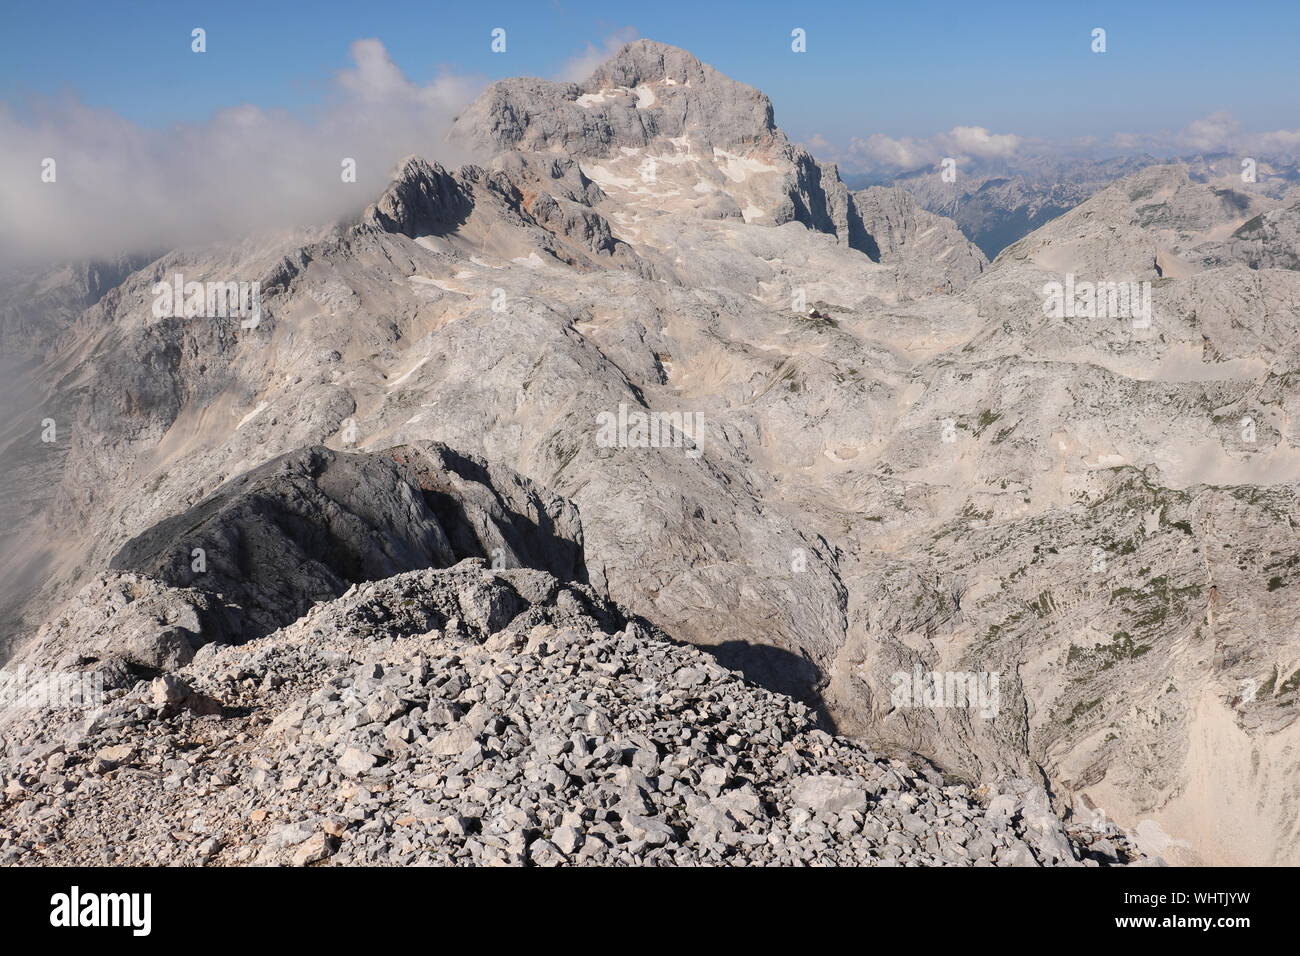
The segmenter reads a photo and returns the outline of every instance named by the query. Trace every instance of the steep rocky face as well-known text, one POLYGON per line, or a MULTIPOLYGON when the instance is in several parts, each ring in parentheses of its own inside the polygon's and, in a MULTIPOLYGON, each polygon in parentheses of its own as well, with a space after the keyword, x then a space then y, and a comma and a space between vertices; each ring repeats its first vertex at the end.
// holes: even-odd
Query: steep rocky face
MULTIPOLYGON (((476 205, 475 197, 467 183, 459 181, 440 166, 414 157, 404 162, 398 171, 394 182, 367 212, 366 218, 383 231, 402 234, 411 237, 448 235, 463 227, 476 205)), ((509 182, 491 182, 499 195, 510 190, 509 182)), ((503 196, 502 201, 508 204, 509 196, 503 196)))
POLYGON ((492 171, 469 165, 454 174, 419 157, 408 157, 398 168, 395 180, 376 203, 367 208, 356 231, 358 235, 374 235, 380 242, 385 235, 398 233, 420 241, 426 248, 489 252, 503 258, 524 259, 540 253, 567 266, 582 269, 620 267, 643 275, 653 271, 627 244, 613 235, 609 222, 593 207, 605 197, 571 159, 552 158, 542 162, 516 154, 500 158, 492 171))
POLYGON ((988 261, 978 248, 967 242, 953 221, 922 209, 916 199, 900 187, 887 188, 877 186, 852 193, 854 204, 863 221, 871 224, 869 233, 871 248, 865 250, 875 261, 897 266, 907 277, 907 281, 920 292, 953 292, 965 287, 988 267, 988 261))
POLYGON ((670 641, 582 587, 533 571, 491 571, 469 560, 449 570, 414 572, 352 589, 285 629, 240 647, 208 647, 180 672, 111 693, 104 707, 87 717, 52 708, 8 729, 0 746, 0 861, 8 864, 511 865, 1109 865, 1149 861, 1118 826, 1058 819, 1041 789, 1017 779, 975 792, 820 731, 805 707, 745 683, 697 650, 670 641))
MULTIPOLYGON (((1006 772, 1052 786, 1058 812, 1100 810, 1135 831, 1165 833, 1176 857, 1224 862, 1293 862, 1298 799, 1288 760, 1299 730, 1292 618, 1300 272, 1208 264, 1191 256, 1215 230, 1241 230, 1253 210, 1174 170, 1154 170, 1050 225, 976 275, 969 250, 937 261, 945 229, 885 192, 862 224, 875 256, 809 218, 712 214, 694 201, 778 206, 815 180, 831 198, 839 177, 813 164, 800 174, 774 132, 764 141, 757 108, 704 121, 669 80, 669 50, 641 44, 617 57, 650 64, 578 85, 508 82, 496 112, 472 107, 458 128, 495 152, 458 171, 413 158, 356 224, 166 255, 86 311, 23 386, 31 395, 24 423, 11 431, 4 486, 34 508, 12 524, 0 582, 37 588, 12 624, 25 642, 80 588, 152 587, 101 576, 125 544, 275 457, 308 446, 374 453, 431 440, 515 472, 575 504, 582 516, 583 562, 592 587, 769 688, 797 695, 833 727, 885 750, 922 752, 973 783, 1006 772), (179 270, 195 280, 261 280, 262 320, 154 318, 151 286, 179 270), (1073 270, 1150 280, 1151 322, 1045 311, 1045 286, 1073 270), (582 115, 650 145, 585 146, 582 115), (978 691, 975 701, 932 695, 932 673, 978 691), (39 444, 34 423, 49 414, 60 423, 59 441, 39 444), (595 97, 616 80, 654 91, 595 97), (491 130, 508 121, 524 133, 500 145, 491 130), (690 128, 652 113, 670 102, 690 128), (544 134, 544 152, 514 145, 544 134), (649 182, 633 170, 657 156, 649 182)), ((183 629, 206 609, 154 594, 162 624, 183 629)), ((827 220, 855 228, 848 195, 822 204, 827 220)), ((324 514, 348 497, 309 493, 324 514)), ((412 517, 390 510, 406 541, 412 517)))

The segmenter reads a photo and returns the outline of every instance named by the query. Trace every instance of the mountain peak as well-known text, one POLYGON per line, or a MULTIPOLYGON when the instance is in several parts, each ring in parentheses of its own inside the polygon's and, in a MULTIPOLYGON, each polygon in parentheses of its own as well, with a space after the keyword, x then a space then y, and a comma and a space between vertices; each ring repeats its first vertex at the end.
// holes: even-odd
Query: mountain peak
POLYGON ((626 44, 594 70, 590 77, 578 84, 585 89, 623 86, 630 87, 668 79, 684 86, 688 84, 694 86, 719 81, 726 83, 736 82, 704 63, 687 50, 649 39, 637 39, 626 44))
POLYGON ((685 50, 649 40, 629 42, 581 83, 565 83, 529 78, 506 79, 493 84, 458 117, 451 130, 451 138, 485 156, 508 150, 565 151, 577 156, 604 156, 623 148, 640 149, 655 139, 689 136, 703 145, 734 146, 785 140, 774 124, 771 101, 764 94, 717 71, 685 50))

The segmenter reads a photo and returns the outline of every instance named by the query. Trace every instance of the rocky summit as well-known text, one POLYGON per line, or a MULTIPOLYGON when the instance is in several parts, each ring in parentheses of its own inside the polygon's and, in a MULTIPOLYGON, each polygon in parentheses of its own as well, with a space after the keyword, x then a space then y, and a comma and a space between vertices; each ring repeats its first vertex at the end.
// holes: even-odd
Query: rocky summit
POLYGON ((964 195, 928 180, 855 189, 781 130, 768 97, 673 46, 637 39, 576 82, 515 78, 492 83, 451 123, 448 142, 405 159, 342 220, 1 279, 0 649, 6 690, 45 675, 82 682, 80 708, 45 700, 1 709, 0 858, 20 862, 1131 863, 1293 864, 1300 861, 1300 642, 1293 622, 1300 579, 1300 203, 1274 182, 1242 182, 1236 163, 1091 166, 1070 189, 989 181, 982 206, 964 206, 993 261, 947 216, 964 195), (258 289, 255 312, 218 308, 225 287, 258 289), (1003 214, 1028 223, 1013 242, 988 239, 1003 214))

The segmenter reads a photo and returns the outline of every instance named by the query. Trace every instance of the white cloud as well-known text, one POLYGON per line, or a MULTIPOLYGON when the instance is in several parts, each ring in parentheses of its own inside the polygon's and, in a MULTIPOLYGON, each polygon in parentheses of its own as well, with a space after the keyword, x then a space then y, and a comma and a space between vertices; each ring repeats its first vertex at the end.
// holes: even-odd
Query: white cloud
POLYGON ((982 127, 959 126, 937 138, 942 143, 947 143, 953 156, 972 156, 984 159, 1009 157, 1018 150, 1022 142, 1021 137, 1013 134, 994 134, 982 127))
POLYGON ((1256 134, 1251 139, 1256 147, 1255 151, 1263 155, 1278 153, 1293 155, 1300 150, 1300 128, 1289 130, 1279 130, 1256 134))
POLYGON ((853 137, 850 146, 850 154, 864 162, 868 168, 889 167, 900 169, 911 169, 937 162, 940 157, 939 152, 928 141, 907 137, 896 139, 877 132, 864 139, 853 137))
POLYGON ((834 148, 832 143, 820 133, 814 132, 802 143, 809 151, 815 154, 829 154, 834 148))
POLYGON ((1229 113, 1221 111, 1191 122, 1179 135, 1178 140, 1184 145, 1203 151, 1241 152, 1262 155, 1291 154, 1300 148, 1300 129, 1284 129, 1256 132, 1243 132, 1239 122, 1229 113))
POLYGON ((1179 138, 1183 144, 1198 150, 1210 151, 1226 148, 1237 138, 1241 126, 1229 113, 1221 111, 1194 121, 1183 130, 1179 138))
POLYGON ((1112 137, 1111 141, 1111 145, 1116 148, 1123 150, 1130 150, 1143 149, 1150 145, 1150 141, 1148 137, 1143 135, 1126 133, 1119 133, 1112 137))
POLYGON ((1023 138, 1014 134, 995 134, 983 127, 959 126, 949 131, 926 138, 905 137, 893 138, 881 133, 873 134, 865 139, 853 138, 848 152, 866 168, 879 169, 910 170, 939 163, 944 157, 951 157, 964 164, 971 159, 990 159, 1007 158, 1015 154, 1024 143, 1023 138))
POLYGON ((144 128, 108 110, 91 108, 74 97, 32 101, 22 113, 0 104, 0 259, 105 257, 120 251, 147 251, 295 225, 322 223, 357 212, 381 190, 399 159, 413 152, 452 166, 466 158, 451 154, 444 137, 451 120, 483 84, 468 77, 446 74, 423 86, 409 82, 378 40, 364 39, 351 44, 352 66, 337 73, 329 104, 307 119, 246 104, 216 111, 206 122, 178 124, 164 130, 144 128), (343 183, 341 176, 343 158, 357 160, 357 183, 343 183), (46 156, 56 160, 56 182, 43 184, 39 176, 46 156))
POLYGON ((1254 132, 1243 130, 1240 122, 1228 111, 1219 111, 1195 120, 1177 132, 1159 131, 1138 134, 1128 133, 1117 134, 1110 139, 1111 147, 1123 150, 1143 150, 1172 158, 1195 152, 1207 153, 1232 152, 1262 157, 1295 154, 1300 148, 1300 129, 1284 129, 1254 132))

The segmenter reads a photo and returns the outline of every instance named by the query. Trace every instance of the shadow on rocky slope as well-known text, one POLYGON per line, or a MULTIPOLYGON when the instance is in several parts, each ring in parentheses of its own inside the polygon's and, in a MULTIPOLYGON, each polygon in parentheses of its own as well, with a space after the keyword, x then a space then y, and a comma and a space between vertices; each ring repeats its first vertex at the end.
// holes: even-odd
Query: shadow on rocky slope
POLYGON ((110 569, 147 575, 175 588, 189 588, 220 595, 235 619, 233 639, 255 638, 297 620, 316 603, 334 599, 355 584, 413 570, 449 567, 468 557, 482 557, 498 567, 528 567, 548 571, 563 580, 585 581, 580 520, 574 505, 502 467, 459 454, 436 442, 421 442, 380 453, 342 453, 317 445, 283 455, 230 481, 192 509, 162 521, 130 541, 111 559, 110 569))

